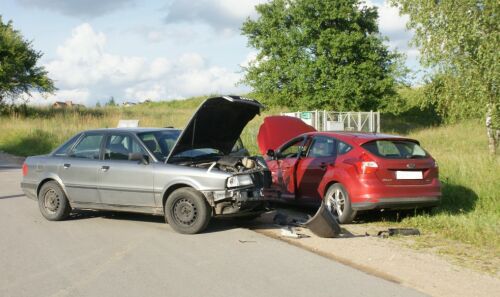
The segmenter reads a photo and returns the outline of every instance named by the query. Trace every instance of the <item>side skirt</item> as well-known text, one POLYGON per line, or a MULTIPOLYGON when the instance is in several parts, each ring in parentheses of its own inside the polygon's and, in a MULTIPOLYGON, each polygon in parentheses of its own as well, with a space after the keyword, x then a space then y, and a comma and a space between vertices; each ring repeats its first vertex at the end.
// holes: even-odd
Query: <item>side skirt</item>
POLYGON ((133 206, 121 205, 109 204, 93 203, 71 202, 71 206, 76 209, 82 209, 103 210, 116 211, 125 212, 129 212, 149 214, 158 215, 164 215, 163 208, 159 207, 139 206, 133 206))

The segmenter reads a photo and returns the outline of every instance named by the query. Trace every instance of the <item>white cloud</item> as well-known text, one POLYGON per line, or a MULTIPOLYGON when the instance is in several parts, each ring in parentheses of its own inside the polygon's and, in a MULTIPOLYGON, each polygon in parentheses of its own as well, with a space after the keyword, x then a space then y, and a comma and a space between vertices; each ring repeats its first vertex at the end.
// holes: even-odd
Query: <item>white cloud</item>
POLYGON ((378 23, 381 34, 388 37, 388 41, 387 44, 390 49, 396 49, 406 55, 407 59, 407 63, 412 69, 418 65, 419 52, 416 48, 412 47, 409 43, 413 36, 413 32, 406 29, 406 24, 410 18, 406 15, 399 15, 399 9, 396 7, 392 7, 387 0, 377 3, 367 0, 365 2, 367 6, 377 7, 379 16, 378 23))
POLYGON ((48 63, 46 67, 51 75, 63 88, 68 87, 72 88, 86 86, 90 86, 103 81, 107 81, 112 84, 118 84, 138 79, 146 72, 147 67, 145 58, 141 57, 129 57, 110 54, 105 52, 106 37, 103 33, 95 32, 87 22, 73 29, 72 36, 63 45, 58 47, 57 52, 57 59, 48 63))
POLYGON ((255 5, 267 2, 266 0, 241 0, 237 1, 231 0, 199 0, 195 1, 173 0, 167 7, 168 14, 163 20, 168 24, 183 22, 188 23, 203 23, 211 27, 224 35, 229 36, 237 32, 244 20, 248 17, 256 17, 255 5))
POLYGON ((214 93, 237 93, 247 89, 236 85, 242 75, 222 67, 212 66, 206 58, 197 53, 185 53, 175 58, 160 57, 153 59, 137 56, 126 56, 109 53, 106 47, 107 38, 103 33, 95 31, 90 24, 84 23, 73 29, 72 34, 57 50, 57 58, 49 62, 45 65, 50 77, 54 79, 59 90, 55 96, 50 96, 48 101, 65 100, 72 100, 76 102, 92 105, 97 101, 114 96, 116 101, 134 100, 139 101, 147 99, 157 100, 164 99, 169 99, 214 93))

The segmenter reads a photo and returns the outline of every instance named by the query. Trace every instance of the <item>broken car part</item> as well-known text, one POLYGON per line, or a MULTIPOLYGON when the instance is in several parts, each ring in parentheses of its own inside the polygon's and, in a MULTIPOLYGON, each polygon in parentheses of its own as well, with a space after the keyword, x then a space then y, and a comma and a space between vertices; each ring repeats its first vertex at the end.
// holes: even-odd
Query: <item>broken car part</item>
POLYGON ((377 236, 382 238, 386 238, 390 236, 394 236, 398 235, 405 236, 417 236, 421 235, 420 231, 418 229, 414 228, 388 228, 387 230, 379 231, 377 235, 377 236))
POLYGON ((311 232, 320 237, 331 238, 338 236, 341 232, 340 226, 336 219, 333 215, 326 207, 324 203, 322 203, 315 215, 303 225, 308 228, 311 232))

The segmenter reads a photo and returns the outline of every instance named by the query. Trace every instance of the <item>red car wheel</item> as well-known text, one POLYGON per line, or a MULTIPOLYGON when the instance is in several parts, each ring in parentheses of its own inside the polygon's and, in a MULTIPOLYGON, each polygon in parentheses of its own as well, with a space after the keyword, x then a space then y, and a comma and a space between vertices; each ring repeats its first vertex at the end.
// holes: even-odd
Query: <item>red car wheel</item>
POLYGON ((324 201, 329 211, 338 218, 339 222, 344 224, 352 222, 356 215, 356 211, 352 210, 350 199, 348 194, 343 185, 339 183, 335 183, 329 187, 324 197, 324 201))

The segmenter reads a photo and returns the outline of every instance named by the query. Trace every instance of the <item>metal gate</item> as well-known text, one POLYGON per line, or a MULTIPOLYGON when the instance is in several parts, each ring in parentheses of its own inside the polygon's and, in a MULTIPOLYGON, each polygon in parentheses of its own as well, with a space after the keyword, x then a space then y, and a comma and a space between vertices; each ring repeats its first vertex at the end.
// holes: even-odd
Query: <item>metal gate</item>
POLYGON ((322 110, 324 111, 314 110, 316 111, 302 111, 287 113, 281 113, 281 115, 290 116, 302 119, 306 123, 312 126, 319 131, 351 131, 374 132, 380 133, 380 112, 338 112, 322 110))

